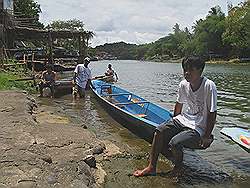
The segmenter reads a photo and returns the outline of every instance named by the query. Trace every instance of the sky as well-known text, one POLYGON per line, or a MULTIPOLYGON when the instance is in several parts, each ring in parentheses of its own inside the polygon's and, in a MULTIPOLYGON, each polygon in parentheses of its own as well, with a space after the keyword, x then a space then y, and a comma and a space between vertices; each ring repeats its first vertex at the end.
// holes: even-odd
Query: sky
MULTIPOLYGON (((110 43, 123 41, 127 43, 142 44, 153 42, 162 37, 166 36, 173 31, 173 27, 177 22, 183 28, 187 27, 190 29, 197 19, 205 18, 211 8, 217 5, 221 6, 223 13, 227 12, 227 0, 36 0, 41 6, 42 12, 40 15, 40 21, 45 24, 48 24, 54 20, 64 20, 77 19, 82 21, 85 25, 86 30, 93 31, 95 34, 94 38, 89 42, 92 47, 106 43, 110 43)), ((230 0, 233 5, 237 5, 246 0, 230 0)))

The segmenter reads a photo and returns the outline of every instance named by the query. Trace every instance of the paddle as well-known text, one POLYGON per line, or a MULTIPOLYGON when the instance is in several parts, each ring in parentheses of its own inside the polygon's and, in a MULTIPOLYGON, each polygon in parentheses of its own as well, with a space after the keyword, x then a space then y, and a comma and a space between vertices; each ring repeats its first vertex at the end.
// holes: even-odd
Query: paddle
POLYGON ((104 78, 106 76, 104 75, 100 75, 102 76, 97 76, 93 78, 93 80, 101 78, 104 78))
POLYGON ((108 76, 102 75, 104 76, 97 76, 92 79, 93 80, 103 80, 111 78, 113 78, 113 75, 108 76))

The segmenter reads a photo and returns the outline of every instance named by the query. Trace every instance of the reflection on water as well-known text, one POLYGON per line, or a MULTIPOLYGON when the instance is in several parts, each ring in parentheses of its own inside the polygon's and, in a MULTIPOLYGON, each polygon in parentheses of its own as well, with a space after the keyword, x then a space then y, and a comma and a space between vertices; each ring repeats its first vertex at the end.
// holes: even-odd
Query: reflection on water
MULTIPOLYGON (((71 98, 67 96, 60 99, 57 99, 74 121, 83 124, 96 133, 98 137, 112 140, 122 147, 124 144, 131 149, 129 156, 114 159, 111 163, 107 162, 106 166, 109 170, 107 180, 105 186, 110 187, 131 187, 135 186, 140 187, 160 187, 167 186, 172 187, 181 186, 185 187, 198 185, 209 186, 221 183, 221 187, 232 186, 243 187, 250 184, 250 155, 226 137, 220 134, 220 130, 224 127, 237 126, 250 128, 250 66, 214 65, 208 64, 205 69, 204 74, 216 83, 218 91, 218 112, 217 123, 214 130, 215 140, 212 146, 205 151, 187 151, 185 154, 185 163, 188 167, 184 177, 179 178, 178 183, 167 175, 163 175, 171 170, 171 164, 162 158, 158 166, 162 176, 143 178, 139 180, 129 176, 134 169, 145 166, 148 162, 146 157, 138 160, 138 156, 146 156, 150 148, 148 144, 128 131, 116 122, 104 111, 91 94, 83 101, 75 106, 70 104, 71 98), (229 181, 232 177, 233 182, 229 181)), ((117 85, 137 94, 144 98, 172 111, 174 106, 179 82, 183 79, 182 72, 180 64, 144 62, 134 61, 98 61, 90 64, 93 76, 104 74, 108 64, 111 63, 118 74, 119 78, 117 85)))

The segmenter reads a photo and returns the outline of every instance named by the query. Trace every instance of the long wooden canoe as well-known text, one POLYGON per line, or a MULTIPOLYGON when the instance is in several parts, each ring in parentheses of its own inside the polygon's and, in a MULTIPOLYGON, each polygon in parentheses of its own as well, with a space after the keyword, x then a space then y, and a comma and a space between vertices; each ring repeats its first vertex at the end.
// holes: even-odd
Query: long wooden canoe
POLYGON ((72 79, 70 78, 66 78, 64 79, 56 80, 55 85, 55 95, 58 96, 59 96, 72 93, 72 86, 73 88, 72 79))
POLYGON ((149 141, 151 141, 153 137, 153 134, 156 128, 162 124, 170 120, 172 115, 169 111, 140 97, 126 90, 109 83, 98 80, 92 80, 92 83, 95 89, 92 88, 93 93, 104 108, 113 118, 137 135, 149 141))

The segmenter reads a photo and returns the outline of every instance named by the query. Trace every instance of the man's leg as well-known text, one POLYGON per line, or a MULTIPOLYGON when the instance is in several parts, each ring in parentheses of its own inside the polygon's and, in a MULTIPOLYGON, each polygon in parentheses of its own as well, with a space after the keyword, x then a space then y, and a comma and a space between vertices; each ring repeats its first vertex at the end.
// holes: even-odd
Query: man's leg
POLYGON ((175 166, 178 167, 182 165, 183 159, 183 147, 191 148, 195 148, 199 143, 201 138, 198 132, 194 130, 189 129, 181 132, 172 138, 169 143, 174 159, 175 166))
POLYGON ((153 140, 152 145, 149 162, 148 166, 144 169, 135 171, 133 175, 137 177, 143 176, 146 175, 151 175, 156 173, 156 167, 158 159, 160 153, 162 153, 164 156, 169 157, 169 148, 168 144, 172 137, 181 131, 174 125, 171 122, 166 125, 159 126, 156 130, 154 136, 153 140))
POLYGON ((78 89, 80 98, 84 98, 85 96, 85 89, 78 86, 78 89))
POLYGON ((163 133, 157 130, 156 131, 154 135, 152 146, 151 152, 150 154, 150 158, 148 166, 145 169, 141 170, 137 170, 132 174, 137 177, 148 175, 154 175, 156 172, 156 167, 159 155, 162 150, 163 146, 163 133))
POLYGON ((74 85, 72 88, 72 91, 73 103, 76 99, 78 91, 77 86, 78 85, 74 85))
POLYGON ((43 90, 44 86, 43 82, 40 82, 39 85, 39 89, 40 95, 38 96, 43 97, 43 90))
POLYGON ((51 84, 49 87, 51 91, 51 97, 54 98, 55 93, 55 89, 54 84, 51 84))

